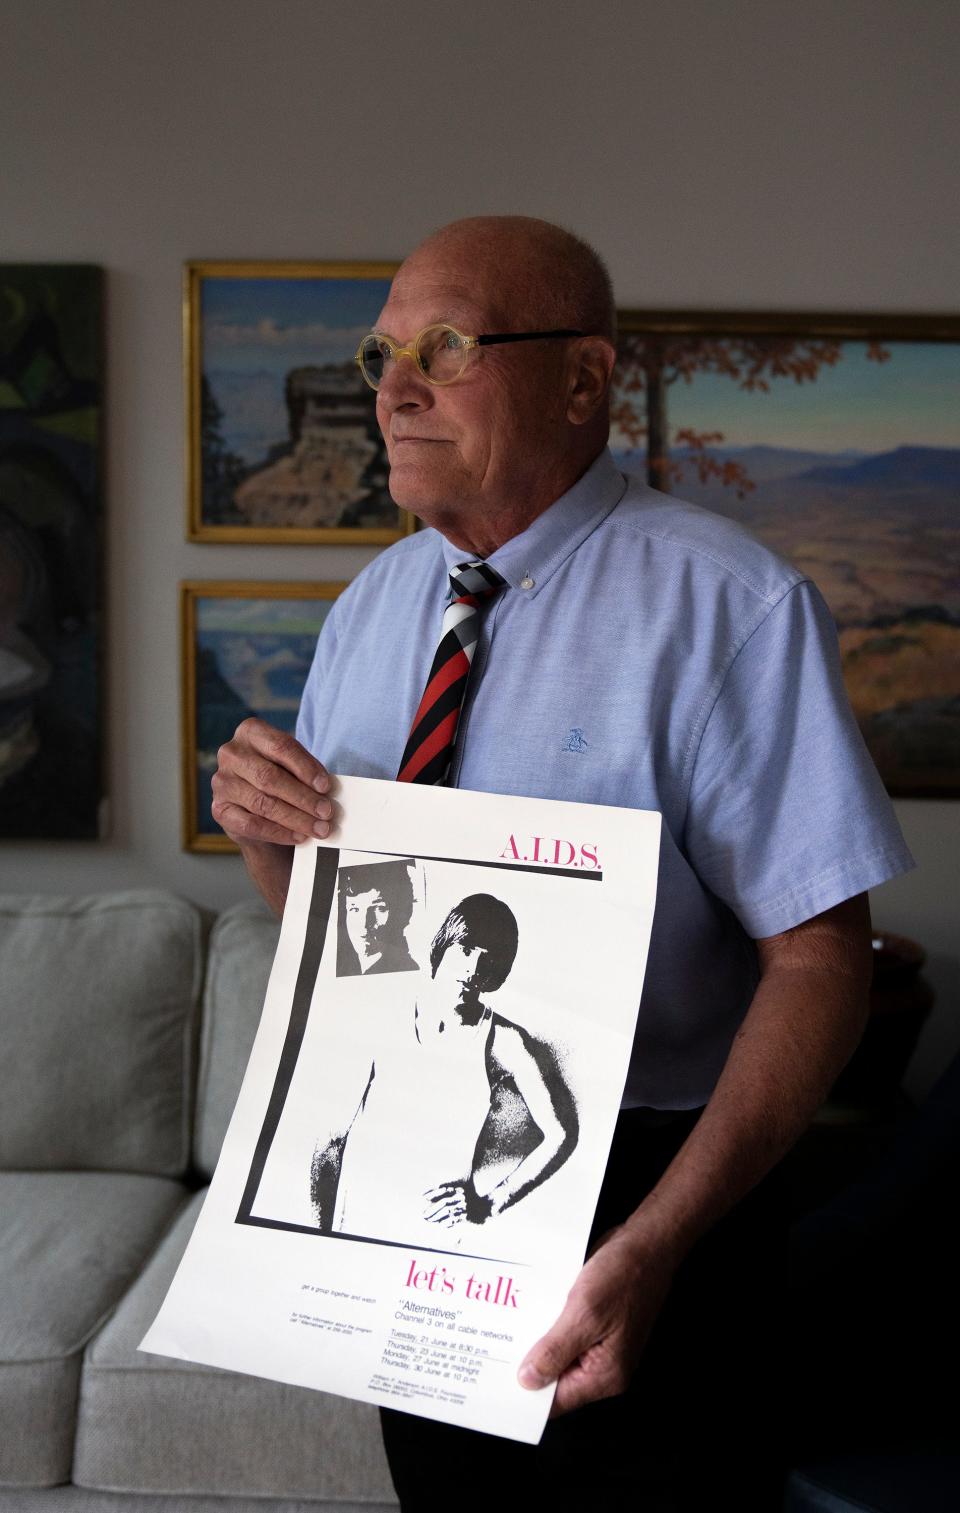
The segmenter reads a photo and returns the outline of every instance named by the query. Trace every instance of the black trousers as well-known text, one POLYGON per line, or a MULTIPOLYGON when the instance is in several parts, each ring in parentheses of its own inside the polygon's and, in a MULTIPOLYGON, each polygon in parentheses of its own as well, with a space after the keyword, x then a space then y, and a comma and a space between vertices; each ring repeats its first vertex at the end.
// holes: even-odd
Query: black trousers
MULTIPOLYGON (((449 1513, 449 1509, 506 1513, 540 1507, 550 1510, 635 1510, 639 1513, 709 1513, 730 1508, 739 1513, 779 1513, 783 1492, 781 1349, 786 1240, 786 1207, 780 1174, 775 1171, 705 1237, 683 1262, 627 1393, 549 1421, 539 1446, 531 1446, 386 1409, 381 1410, 384 1443, 403 1513, 449 1513)), ((696 1122, 699 1111, 659 1124, 642 1110, 620 1115, 596 1212, 591 1241, 627 1217, 662 1174, 696 1122)))

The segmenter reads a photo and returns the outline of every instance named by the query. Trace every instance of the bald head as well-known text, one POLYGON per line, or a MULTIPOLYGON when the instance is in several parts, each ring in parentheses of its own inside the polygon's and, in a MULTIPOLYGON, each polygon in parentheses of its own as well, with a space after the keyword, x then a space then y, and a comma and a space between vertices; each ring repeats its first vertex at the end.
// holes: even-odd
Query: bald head
POLYGON ((572 233, 543 219, 521 216, 479 216, 458 220, 434 232, 408 256, 396 278, 401 289, 406 271, 415 271, 425 259, 462 263, 468 261, 477 287, 502 313, 505 329, 524 327, 543 329, 570 328, 616 340, 616 313, 610 275, 598 252, 572 233))
POLYGON ((608 391, 615 356, 613 304, 608 274, 594 252, 570 233, 539 219, 512 217, 471 217, 436 231, 406 259, 394 279, 376 328, 394 344, 395 355, 382 374, 377 391, 377 416, 386 441, 392 497, 462 548, 484 557, 519 533, 575 483, 603 449, 609 428, 608 391), (539 339, 473 345, 457 378, 438 382, 414 356, 411 346, 430 327, 447 324, 466 337, 547 333, 539 339))

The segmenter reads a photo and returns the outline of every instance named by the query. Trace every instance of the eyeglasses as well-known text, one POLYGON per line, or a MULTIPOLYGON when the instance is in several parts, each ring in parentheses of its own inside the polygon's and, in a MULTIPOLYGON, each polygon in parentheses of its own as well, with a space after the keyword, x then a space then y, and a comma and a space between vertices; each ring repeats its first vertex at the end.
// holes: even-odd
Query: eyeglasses
POLYGON ((411 357, 424 378, 432 384, 440 386, 451 384, 460 378, 465 368, 471 351, 482 346, 532 340, 574 338, 584 334, 578 330, 568 329, 468 336, 447 324, 433 324, 421 331, 410 346, 401 347, 388 336, 374 331, 362 340, 355 356, 364 379, 376 391, 401 356, 411 357))

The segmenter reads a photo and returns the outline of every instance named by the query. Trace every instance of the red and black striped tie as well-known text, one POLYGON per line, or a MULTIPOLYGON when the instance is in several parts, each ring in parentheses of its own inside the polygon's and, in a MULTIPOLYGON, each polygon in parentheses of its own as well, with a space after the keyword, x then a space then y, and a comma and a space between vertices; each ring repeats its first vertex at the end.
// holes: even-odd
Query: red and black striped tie
POLYGON ((453 752, 459 718, 479 630, 479 606, 502 588, 505 580, 483 561, 459 563, 449 574, 453 597, 444 613, 440 640, 402 758, 397 780, 442 785, 446 780, 453 752))

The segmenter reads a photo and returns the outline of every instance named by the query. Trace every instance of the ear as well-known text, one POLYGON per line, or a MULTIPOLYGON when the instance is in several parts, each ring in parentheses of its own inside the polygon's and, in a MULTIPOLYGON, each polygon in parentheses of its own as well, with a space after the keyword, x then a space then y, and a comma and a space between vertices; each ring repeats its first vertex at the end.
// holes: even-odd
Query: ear
POLYGON ((590 421, 606 400, 616 359, 616 348, 607 338, 600 336, 588 336, 578 339, 572 347, 566 415, 571 424, 582 425, 590 421))

